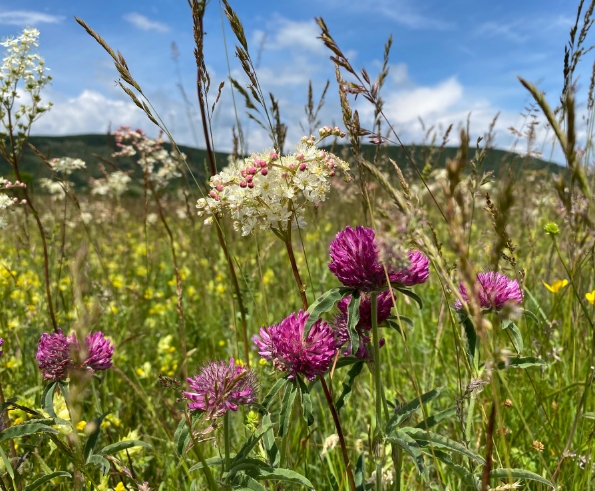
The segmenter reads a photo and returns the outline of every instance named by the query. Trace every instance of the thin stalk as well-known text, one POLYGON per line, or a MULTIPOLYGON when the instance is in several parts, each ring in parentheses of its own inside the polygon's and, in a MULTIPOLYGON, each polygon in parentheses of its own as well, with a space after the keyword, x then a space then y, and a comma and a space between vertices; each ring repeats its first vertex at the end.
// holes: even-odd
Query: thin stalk
MULTIPOLYGON (((323 376, 318 376, 323 388, 328 406, 331 412, 339 440, 342 454, 351 491, 356 491, 355 481, 347 450, 346 444, 342 430, 341 424, 336 410, 330 390, 323 376)), ((292 246, 291 245, 290 225, 288 225, 288 232, 286 238, 285 243, 296 282, 302 294, 302 299, 304 310, 308 310, 308 302, 305 293, 302 289, 303 285, 296 262, 292 246)))
POLYGON ((223 422, 224 444, 225 465, 225 469, 227 472, 230 468, 231 459, 230 461, 230 441, 229 414, 228 410, 223 417, 223 422))
MULTIPOLYGON (((373 363, 373 375, 375 394, 375 407, 376 425, 374 433, 374 446, 381 444, 383 421, 382 408, 383 410, 381 378, 380 367, 380 350, 377 311, 377 293, 371 293, 371 309, 372 327, 373 349, 374 356, 373 363)), ((382 460, 380 454, 379 449, 375 449, 376 465, 376 487, 377 491, 382 491, 382 460)), ((400 480, 400 475, 396 475, 396 479, 400 480)))

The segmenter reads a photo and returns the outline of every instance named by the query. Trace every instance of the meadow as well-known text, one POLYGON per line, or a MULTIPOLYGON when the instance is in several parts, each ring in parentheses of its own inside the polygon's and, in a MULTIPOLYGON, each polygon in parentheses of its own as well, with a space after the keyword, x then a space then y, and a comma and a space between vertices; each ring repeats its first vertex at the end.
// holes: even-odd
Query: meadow
MULTIPOLYGON (((31 126, 51 108, 42 97, 49 80, 39 59, 34 29, 6 43, 1 91, 2 136, 0 154, 13 169, 0 186, 0 316, 1 490, 291 490, 595 490, 595 213, 592 132, 594 82, 585 94, 575 89, 573 72, 584 56, 594 3, 581 7, 569 41, 563 94, 545 97, 530 81, 520 80, 534 100, 523 127, 516 130, 522 154, 494 150, 492 133, 472 142, 465 126, 432 133, 422 147, 403 146, 382 110, 382 84, 387 74, 390 40, 385 47, 385 64, 376 78, 352 66, 320 18, 320 36, 335 64, 343 121, 339 128, 317 120, 318 101, 312 94, 305 100, 308 134, 299 142, 285 142, 286 128, 277 102, 260 87, 241 22, 224 1, 237 46, 236 53, 252 85, 235 87, 252 118, 271 133, 270 149, 242 156, 241 133, 227 159, 207 146, 201 174, 189 166, 120 54, 80 19, 81 24, 113 60, 123 89, 147 115, 147 134, 157 124, 164 131, 158 140, 124 126, 113 134, 115 145, 102 160, 48 155, 28 143, 31 126), (355 94, 375 107, 375 126, 364 130, 351 106, 355 94), (563 155, 564 167, 541 161, 538 149, 552 145, 563 155), (24 151, 44 171, 20 175, 24 151), (392 160, 388 145, 401 148, 392 160), (587 106, 585 121, 577 113, 587 106)), ((192 1, 199 93, 207 144, 217 90, 213 89, 202 56, 204 3, 192 1)))

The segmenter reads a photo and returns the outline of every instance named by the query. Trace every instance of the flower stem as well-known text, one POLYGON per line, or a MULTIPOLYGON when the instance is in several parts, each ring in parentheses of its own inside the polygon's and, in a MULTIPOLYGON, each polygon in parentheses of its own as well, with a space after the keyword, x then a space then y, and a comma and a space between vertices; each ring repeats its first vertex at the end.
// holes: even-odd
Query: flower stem
POLYGON ((330 409, 339 439, 344 462, 345 463, 347 475, 351 491, 356 491, 356 486, 348 455, 345 441, 340 422, 336 409, 333 402, 332 396, 326 383, 324 376, 319 376, 319 379, 322 385, 328 405, 330 409))
MULTIPOLYGON (((383 421, 382 410, 383 404, 380 365, 380 350, 377 311, 377 293, 371 293, 371 309, 372 327, 373 349, 374 358, 373 359, 373 375, 375 394, 375 408, 376 424, 374 434, 374 446, 380 446, 383 434, 383 421)), ((382 459, 380 453, 380 449, 375 449, 376 459, 376 487, 377 491, 382 491, 382 459)), ((400 480, 400 475, 395 477, 400 480)))
POLYGON ((303 306, 305 312, 308 308, 308 302, 307 297, 305 291, 305 286, 301 278, 297 265, 291 241, 291 224, 288 224, 288 229, 285 238, 285 242, 286 248, 288 253, 294 276, 296 282, 300 293, 303 306))
POLYGON ((223 423, 224 443, 225 465, 225 469, 227 472, 230 468, 230 440, 229 417, 229 410, 223 415, 223 423))
MULTIPOLYGON (((349 458, 345 441, 340 422, 333 400, 330 390, 323 376, 319 376, 320 381, 331 413, 339 439, 340 445, 348 479, 351 491, 356 491, 356 487, 354 477, 349 458)), ((303 288, 303 284, 296 262, 291 242, 291 228, 289 224, 287 234, 284 241, 287 249, 295 279, 301 294, 304 311, 308 309, 308 301, 303 288)))

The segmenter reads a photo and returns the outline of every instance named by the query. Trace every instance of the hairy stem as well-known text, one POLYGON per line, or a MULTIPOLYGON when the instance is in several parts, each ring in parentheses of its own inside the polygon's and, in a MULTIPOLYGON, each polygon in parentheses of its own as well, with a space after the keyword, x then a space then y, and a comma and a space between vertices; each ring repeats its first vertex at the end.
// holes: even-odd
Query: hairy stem
POLYGON ((227 472, 230 468, 230 433, 229 414, 228 410, 223 417, 223 422, 224 444, 225 465, 225 469, 227 472))
MULTIPOLYGON (((382 410, 383 404, 380 365, 380 350, 377 311, 377 293, 371 293, 371 300, 372 335, 373 341, 373 375, 375 394, 375 410, 376 422, 374 434, 374 446, 381 446, 381 441, 383 433, 383 421, 382 410)), ((382 459, 379 450, 375 450, 376 456, 376 487, 377 491, 382 491, 382 459)), ((400 475, 395 477, 400 480, 400 475)))

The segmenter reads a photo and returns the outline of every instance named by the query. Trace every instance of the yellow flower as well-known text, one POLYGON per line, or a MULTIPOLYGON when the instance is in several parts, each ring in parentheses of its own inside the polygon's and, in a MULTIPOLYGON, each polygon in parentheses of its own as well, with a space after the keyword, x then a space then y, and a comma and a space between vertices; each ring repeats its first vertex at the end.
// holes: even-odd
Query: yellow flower
POLYGON ((121 482, 120 481, 114 489, 114 491, 126 491, 126 489, 123 483, 121 482))
POLYGON ((220 340, 218 343, 219 347, 224 347, 226 343, 225 340, 220 340))
POLYGON ((267 364, 267 360, 265 358, 261 358, 259 361, 259 363, 261 366, 265 366, 267 364))
POLYGON ((13 423, 14 425, 18 425, 22 423, 23 422, 23 418, 21 417, 19 417, 15 419, 13 423))
POLYGON ((595 303, 595 290, 592 290, 594 291, 585 294, 585 297, 590 304, 594 305, 595 303))
POLYGON ((76 428, 79 431, 83 431, 85 428, 87 424, 87 422, 83 420, 82 420, 78 422, 76 428))
POLYGON ((544 285, 549 291, 553 293, 557 293, 568 284, 568 280, 564 279, 562 280, 558 280, 554 282, 550 285, 546 283, 542 279, 542 281, 544 285))

